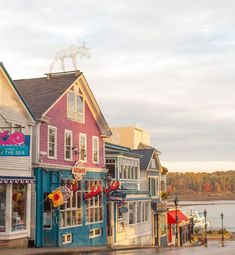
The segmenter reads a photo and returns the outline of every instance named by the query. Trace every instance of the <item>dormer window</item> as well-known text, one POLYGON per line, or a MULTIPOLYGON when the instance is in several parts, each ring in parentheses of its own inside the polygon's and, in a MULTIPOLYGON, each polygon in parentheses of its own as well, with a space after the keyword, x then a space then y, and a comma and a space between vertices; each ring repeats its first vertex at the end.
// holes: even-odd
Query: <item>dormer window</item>
POLYGON ((80 122, 80 123, 84 123, 84 117, 85 107, 84 100, 83 96, 80 91, 70 90, 67 94, 67 118, 73 120, 80 122))

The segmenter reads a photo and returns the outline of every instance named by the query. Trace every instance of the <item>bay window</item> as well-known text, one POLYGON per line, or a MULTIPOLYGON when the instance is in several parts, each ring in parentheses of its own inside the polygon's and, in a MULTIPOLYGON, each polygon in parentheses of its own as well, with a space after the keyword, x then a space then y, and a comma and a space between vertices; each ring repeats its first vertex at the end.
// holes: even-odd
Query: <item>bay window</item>
POLYGON ((14 183, 0 184, 0 233, 5 233, 12 234, 16 232, 25 231, 27 228, 27 214, 28 216, 27 208, 28 204, 27 197, 30 191, 27 187, 26 183, 18 183, 14 183))

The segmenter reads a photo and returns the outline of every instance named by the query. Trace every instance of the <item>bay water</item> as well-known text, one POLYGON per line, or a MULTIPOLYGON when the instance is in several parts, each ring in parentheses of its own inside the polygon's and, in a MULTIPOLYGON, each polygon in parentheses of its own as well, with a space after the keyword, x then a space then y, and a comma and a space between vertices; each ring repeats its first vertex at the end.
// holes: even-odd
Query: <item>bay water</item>
POLYGON ((225 229, 231 232, 235 232, 235 200, 220 200, 216 201, 179 201, 179 206, 182 211, 186 213, 186 212, 190 213, 191 209, 193 211, 203 212, 206 208, 207 214, 207 220, 210 222, 208 230, 213 229, 221 229, 222 222, 221 221, 221 213, 225 214, 224 215, 224 219, 223 220, 225 229))

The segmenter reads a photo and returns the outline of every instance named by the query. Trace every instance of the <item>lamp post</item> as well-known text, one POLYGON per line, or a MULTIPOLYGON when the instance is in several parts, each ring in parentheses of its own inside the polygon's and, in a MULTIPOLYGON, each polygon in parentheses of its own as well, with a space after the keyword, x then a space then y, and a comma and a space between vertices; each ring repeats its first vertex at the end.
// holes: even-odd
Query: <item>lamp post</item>
POLYGON ((221 213, 221 217, 222 229, 222 233, 221 246, 224 247, 224 234, 223 221, 224 215, 225 214, 221 213))
POLYGON ((112 238, 112 234, 111 217, 111 210, 110 193, 110 187, 112 182, 112 178, 109 173, 108 173, 106 177, 106 183, 109 191, 108 192, 108 202, 107 213, 107 217, 108 233, 108 245, 109 247, 113 246, 111 245, 112 241, 111 243, 112 238))
POLYGON ((204 214, 205 222, 205 241, 204 244, 206 248, 208 246, 207 241, 207 221, 206 216, 207 218, 207 213, 206 208, 203 213, 204 214))
POLYGON ((175 246, 178 246, 178 214, 177 209, 178 203, 179 201, 177 196, 175 196, 174 201, 176 214, 175 219, 176 225, 176 229, 175 242, 175 246))

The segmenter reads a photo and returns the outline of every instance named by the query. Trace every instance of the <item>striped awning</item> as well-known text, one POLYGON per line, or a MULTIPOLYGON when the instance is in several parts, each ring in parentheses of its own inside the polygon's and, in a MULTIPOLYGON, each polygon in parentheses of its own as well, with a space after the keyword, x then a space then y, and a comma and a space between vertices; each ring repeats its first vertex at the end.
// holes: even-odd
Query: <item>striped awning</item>
POLYGON ((25 177, 19 176, 21 177, 11 176, 0 176, 0 184, 6 184, 10 183, 8 184, 17 183, 24 183, 28 184, 36 182, 35 181, 35 177, 25 177))

